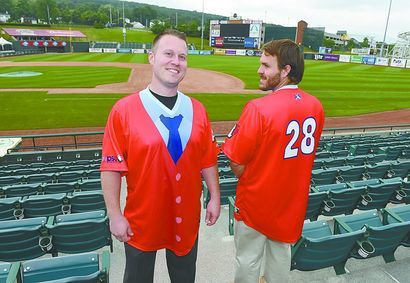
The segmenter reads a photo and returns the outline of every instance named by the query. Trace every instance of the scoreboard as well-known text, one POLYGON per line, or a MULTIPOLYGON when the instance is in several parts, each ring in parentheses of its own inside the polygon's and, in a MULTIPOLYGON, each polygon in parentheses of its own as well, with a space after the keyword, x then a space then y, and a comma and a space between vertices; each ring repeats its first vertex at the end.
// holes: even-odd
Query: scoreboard
POLYGON ((210 37, 209 41, 211 47, 230 49, 259 49, 263 41, 263 28, 262 21, 246 20, 210 20, 210 37))

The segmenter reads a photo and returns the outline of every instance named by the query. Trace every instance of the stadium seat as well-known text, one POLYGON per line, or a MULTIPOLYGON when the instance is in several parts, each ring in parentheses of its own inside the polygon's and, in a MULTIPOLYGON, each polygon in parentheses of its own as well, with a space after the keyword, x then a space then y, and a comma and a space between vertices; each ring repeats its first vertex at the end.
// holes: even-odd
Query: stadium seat
POLYGON ((82 181, 78 183, 78 186, 77 191, 86 191, 101 190, 101 180, 99 179, 91 179, 87 180, 82 180, 82 181))
POLYGON ((229 233, 230 235, 234 235, 234 213, 235 201, 235 197, 231 196, 229 198, 228 196, 229 208, 229 218, 228 227, 229 233))
POLYGON ((20 263, 0 263, 0 283, 13 283, 18 282, 17 279, 19 275, 20 265, 20 263))
POLYGON ((0 195, 4 197, 21 197, 33 195, 37 195, 41 190, 41 184, 37 183, 39 184, 26 184, 14 185, 3 187, 3 191, 0 191, 0 195))
POLYGON ((30 218, 44 216, 53 216, 68 212, 67 210, 67 206, 63 205, 67 195, 62 193, 60 194, 39 195, 33 196, 29 196, 28 198, 21 201, 21 205, 24 213, 24 218, 30 218))
POLYGON ((331 168, 338 167, 346 166, 346 161, 345 157, 340 157, 338 158, 331 158, 323 160, 322 161, 323 166, 327 169, 331 168))
POLYGON ((395 196, 396 191, 400 190, 401 186, 401 180, 396 178, 387 182, 383 182, 379 184, 372 185, 368 185, 365 190, 360 201, 358 203, 357 208, 361 210, 365 210, 376 209, 384 208, 389 202, 393 195, 395 196))
POLYGON ((323 204, 323 202, 327 196, 327 192, 311 192, 313 193, 309 193, 308 203, 306 212, 305 219, 310 219, 311 221, 316 220, 319 215, 321 212, 321 208, 323 204))
POLYGON ((100 179, 101 177, 101 171, 99 169, 95 169, 93 170, 87 170, 85 173, 85 178, 88 179, 100 179))
POLYGON ((314 221, 316 222, 305 223, 303 228, 302 235, 296 244, 292 246, 292 250, 291 269, 295 269, 305 271, 315 270, 332 266, 338 275, 346 273, 345 269, 345 265, 350 255, 352 249, 356 243, 363 235, 363 231, 355 231, 343 234, 334 235, 326 221, 314 221))
POLYGON ((220 180, 221 179, 227 179, 236 178, 236 177, 230 167, 224 167, 226 168, 222 168, 218 170, 220 180))
POLYGON ((58 183, 76 182, 81 181, 85 176, 85 171, 70 171, 68 172, 62 172, 56 175, 56 179, 58 183))
MULTIPOLYGON (((404 222, 410 222, 410 205, 403 205, 405 206, 401 206, 392 208, 387 208, 382 210, 383 218, 383 222, 385 225, 388 224, 404 222)), ((401 244, 406 247, 410 247, 410 231, 404 239, 403 239, 401 244)))
POLYGON ((364 187, 370 185, 374 185, 379 184, 381 183, 379 179, 367 179, 369 180, 356 181, 350 182, 349 181, 348 186, 353 188, 356 187, 364 187))
POLYGON ((16 219, 15 214, 15 210, 17 206, 19 203, 20 198, 18 197, 11 197, 7 198, 0 198, 0 221, 7 220, 14 220, 16 219))
POLYGON ((26 283, 51 282, 56 283, 70 282, 83 283, 99 282, 103 283, 109 281, 109 255, 108 251, 103 251, 100 261, 98 253, 84 253, 76 255, 70 255, 52 258, 36 259, 28 261, 22 263, 22 271, 21 273, 23 282, 26 283))
POLYGON ((336 184, 320 186, 314 188, 319 191, 326 191, 328 192, 326 200, 324 200, 324 205, 321 214, 327 216, 333 216, 343 214, 352 214, 362 194, 364 193, 365 189, 364 187, 352 188, 348 187, 346 183, 339 183, 341 184, 336 184))
POLYGON ((396 164, 393 164, 392 163, 391 168, 389 173, 394 177, 399 177, 403 179, 409 178, 408 177, 410 170, 410 160, 408 161, 403 161, 396 164))
POLYGON ((389 176, 388 172, 390 168, 390 164, 378 164, 380 165, 366 166, 366 170, 364 174, 364 177, 367 179, 381 179, 389 176))
POLYGON ((67 183, 60 183, 44 184, 41 186, 40 191, 43 194, 50 194, 67 193, 73 193, 78 183, 76 182, 69 182, 67 183))
POLYGON ((365 155, 361 156, 348 156, 346 159, 346 165, 353 166, 363 166, 367 164, 368 162, 368 156, 370 155, 365 155))
POLYGON ((338 174, 336 177, 336 180, 341 183, 347 182, 358 181, 363 180, 364 173, 365 171, 365 167, 363 166, 357 166, 359 167, 341 168, 339 169, 338 174))
POLYGON ((40 173, 42 174, 30 175, 26 176, 26 182, 29 183, 33 184, 34 183, 51 183, 55 181, 56 179, 56 174, 54 173, 40 173))
POLYGON ((329 184, 335 183, 336 177, 338 173, 338 171, 339 170, 331 168, 333 169, 329 169, 323 170, 325 169, 312 170, 312 175, 311 182, 313 186, 315 186, 329 184))
POLYGON ((77 213, 86 212, 94 210, 106 210, 106 208, 103 196, 101 189, 100 191, 90 191, 78 192, 74 192, 73 195, 68 197, 70 205, 71 205, 71 213, 77 213))
POLYGON ((56 216, 53 225, 47 225, 50 235, 52 235, 53 250, 53 254, 60 253, 64 253, 68 254, 79 253, 94 251, 105 246, 110 246, 112 252, 112 243, 111 234, 109 228, 108 218, 105 214, 105 211, 95 211, 91 212, 61 215, 56 216))
POLYGON ((341 233, 339 234, 350 233, 353 231, 361 231, 365 232, 362 238, 351 252, 352 257, 359 259, 363 259, 382 255, 386 263, 389 262, 395 261, 394 254, 395 251, 410 230, 410 222, 395 223, 384 225, 377 213, 377 210, 371 210, 369 211, 345 216, 335 217, 334 229, 335 233, 341 233))
POLYGON ((12 185, 21 184, 26 182, 26 180, 24 176, 9 176, 7 177, 0 177, 0 187, 8 186, 12 185))
POLYGON ((48 235, 44 229, 47 221, 47 217, 40 217, 36 218, 16 220, 2 221, 0 228, 0 261, 10 262, 14 262, 36 258, 42 256, 48 252, 47 248, 50 241, 48 235))

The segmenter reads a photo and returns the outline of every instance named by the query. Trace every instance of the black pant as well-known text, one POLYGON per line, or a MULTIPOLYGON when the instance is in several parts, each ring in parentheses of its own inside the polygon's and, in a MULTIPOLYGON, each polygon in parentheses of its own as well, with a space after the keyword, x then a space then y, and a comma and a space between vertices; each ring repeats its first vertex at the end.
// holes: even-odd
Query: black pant
MULTIPOLYGON (((156 255, 156 251, 146 252, 133 247, 125 243, 126 266, 124 276, 124 283, 152 283, 154 275, 154 268, 156 255)), ((169 276, 172 283, 192 283, 195 281, 198 240, 197 239, 191 251, 186 256, 178 256, 170 250, 166 249, 166 259, 169 276)))

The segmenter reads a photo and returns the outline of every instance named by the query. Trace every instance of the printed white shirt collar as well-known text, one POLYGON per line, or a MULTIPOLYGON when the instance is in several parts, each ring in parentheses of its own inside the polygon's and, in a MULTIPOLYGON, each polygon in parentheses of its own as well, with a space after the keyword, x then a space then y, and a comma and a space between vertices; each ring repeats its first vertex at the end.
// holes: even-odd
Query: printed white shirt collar
POLYGON ((280 90, 283 89, 298 89, 298 85, 287 85, 283 86, 275 90, 275 92, 280 90))

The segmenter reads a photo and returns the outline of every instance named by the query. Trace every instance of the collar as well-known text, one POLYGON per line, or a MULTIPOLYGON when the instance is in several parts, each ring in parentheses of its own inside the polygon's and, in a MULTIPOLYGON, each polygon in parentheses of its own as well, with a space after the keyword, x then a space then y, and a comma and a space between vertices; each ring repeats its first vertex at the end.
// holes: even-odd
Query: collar
POLYGON ((286 85, 284 86, 283 86, 275 90, 274 92, 284 89, 298 89, 298 85, 286 85))

